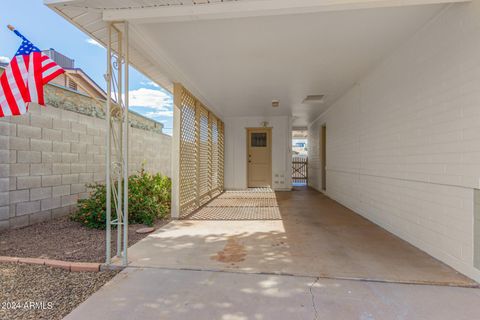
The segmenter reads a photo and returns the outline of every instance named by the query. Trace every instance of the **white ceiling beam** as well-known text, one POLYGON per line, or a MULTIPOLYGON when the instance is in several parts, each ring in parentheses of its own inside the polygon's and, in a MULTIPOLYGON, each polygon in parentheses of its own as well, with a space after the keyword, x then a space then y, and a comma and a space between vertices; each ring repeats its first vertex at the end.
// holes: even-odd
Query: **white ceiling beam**
POLYGON ((320 12, 394 7, 434 4, 440 4, 466 2, 470 2, 472 0, 255 0, 253 1, 238 1, 193 5, 158 6, 137 8, 119 9, 108 9, 103 11, 103 19, 106 21, 117 21, 126 20, 133 21, 137 23, 153 23, 221 19, 266 16, 292 14, 320 12))

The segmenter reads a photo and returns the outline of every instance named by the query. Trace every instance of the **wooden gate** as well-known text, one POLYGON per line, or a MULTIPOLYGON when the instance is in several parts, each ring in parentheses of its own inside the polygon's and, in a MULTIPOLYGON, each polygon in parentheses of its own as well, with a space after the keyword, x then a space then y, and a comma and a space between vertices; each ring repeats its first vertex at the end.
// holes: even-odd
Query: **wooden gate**
POLYGON ((292 182, 298 184, 307 184, 308 180, 308 158, 306 157, 293 157, 292 162, 292 182))

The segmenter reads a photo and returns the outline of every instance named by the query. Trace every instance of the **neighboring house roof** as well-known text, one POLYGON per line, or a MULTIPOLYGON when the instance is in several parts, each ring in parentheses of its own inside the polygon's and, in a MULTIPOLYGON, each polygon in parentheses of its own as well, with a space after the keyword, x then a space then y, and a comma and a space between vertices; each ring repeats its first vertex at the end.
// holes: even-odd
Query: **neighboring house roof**
POLYGON ((73 77, 71 78, 80 77, 92 87, 97 91, 97 93, 105 99, 107 98, 107 95, 105 91, 92 79, 80 68, 65 68, 66 73, 73 77))
MULTIPOLYGON (((91 78, 80 68, 64 68, 67 74, 71 76, 72 79, 77 81, 75 81, 79 85, 81 85, 78 80, 80 80, 78 78, 82 79, 84 82, 88 83, 91 88, 96 92, 93 92, 104 99, 106 99, 107 96, 105 91, 91 78)), ((5 69, 8 65, 8 63, 0 62, 0 69, 5 69)))

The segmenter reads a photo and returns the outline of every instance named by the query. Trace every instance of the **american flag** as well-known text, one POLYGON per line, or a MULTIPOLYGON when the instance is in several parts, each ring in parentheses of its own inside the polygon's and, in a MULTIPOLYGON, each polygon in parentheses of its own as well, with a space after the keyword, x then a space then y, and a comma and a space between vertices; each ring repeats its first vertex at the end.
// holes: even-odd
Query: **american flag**
POLYGON ((16 30, 13 32, 22 39, 22 43, 7 67, 0 77, 0 117, 13 115, 13 116, 25 114, 28 110, 29 103, 34 102, 44 106, 44 97, 43 86, 65 71, 16 30))

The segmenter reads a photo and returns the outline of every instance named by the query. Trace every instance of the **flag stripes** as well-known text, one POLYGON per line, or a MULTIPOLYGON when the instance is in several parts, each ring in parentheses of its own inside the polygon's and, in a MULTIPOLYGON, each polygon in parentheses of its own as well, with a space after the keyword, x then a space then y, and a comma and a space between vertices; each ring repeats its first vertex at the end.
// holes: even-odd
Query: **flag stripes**
POLYGON ((0 77, 0 117, 13 115, 14 116, 23 114, 28 111, 28 104, 32 102, 37 103, 41 105, 45 105, 43 86, 65 71, 46 55, 44 54, 17 31, 15 29, 15 34, 22 38, 23 41, 16 54, 0 77))

